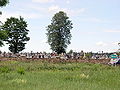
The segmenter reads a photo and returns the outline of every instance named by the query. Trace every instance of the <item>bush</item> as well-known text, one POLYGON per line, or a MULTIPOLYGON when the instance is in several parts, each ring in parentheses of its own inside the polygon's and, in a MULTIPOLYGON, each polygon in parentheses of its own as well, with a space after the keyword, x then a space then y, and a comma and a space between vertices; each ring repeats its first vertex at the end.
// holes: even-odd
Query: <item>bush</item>
POLYGON ((4 67, 0 67, 0 72, 3 73, 7 73, 11 70, 7 67, 5 65, 4 67))
POLYGON ((26 74, 25 73, 25 72, 24 68, 19 68, 17 69, 17 73, 18 73, 22 75, 26 74))

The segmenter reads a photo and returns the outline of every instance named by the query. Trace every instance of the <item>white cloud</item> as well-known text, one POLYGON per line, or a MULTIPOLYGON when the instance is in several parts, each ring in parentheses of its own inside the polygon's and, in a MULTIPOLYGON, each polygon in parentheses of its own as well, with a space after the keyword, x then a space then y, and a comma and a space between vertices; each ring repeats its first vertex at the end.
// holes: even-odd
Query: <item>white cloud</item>
POLYGON ((98 46, 102 46, 103 47, 107 46, 111 47, 115 46, 114 47, 118 46, 118 43, 120 43, 119 41, 113 42, 109 42, 107 43, 100 41, 95 44, 98 46))
POLYGON ((55 5, 56 6, 52 6, 48 8, 48 11, 51 12, 58 12, 60 10, 59 6, 55 5))
POLYGON ((120 42, 116 41, 118 42, 114 42, 111 44, 115 45, 118 45, 119 42, 120 44, 120 42))
POLYGON ((103 32, 114 33, 120 33, 120 30, 115 29, 113 30, 106 30, 103 32))
POLYGON ((40 12, 40 13, 42 16, 49 15, 49 16, 54 14, 60 11, 63 11, 67 13, 68 15, 73 16, 79 15, 85 12, 87 10, 84 8, 74 9, 72 9, 68 8, 70 9, 66 8, 61 8, 61 7, 57 5, 53 5, 48 7, 42 7, 37 5, 31 4, 27 4, 24 8, 27 8, 29 10, 25 11, 24 10, 23 8, 22 10, 21 12, 26 12, 30 10, 33 10, 31 11, 38 13, 36 12, 40 12))
POLYGON ((97 42, 96 45, 99 46, 107 46, 107 43, 105 43, 101 41, 99 42, 97 42))
POLYGON ((33 2, 42 3, 48 3, 56 1, 54 0, 32 0, 33 2))
POLYGON ((70 0, 67 0, 66 3, 69 4, 70 4, 70 0))
POLYGON ((82 8, 78 9, 74 9, 70 10, 72 9, 67 9, 68 14, 74 16, 80 15, 81 14, 85 12, 87 10, 85 8, 82 8))
POLYGON ((86 9, 84 8, 77 9, 73 9, 61 8, 57 5, 54 5, 48 8, 48 12, 52 13, 52 14, 60 11, 64 11, 65 12, 69 15, 75 16, 80 14, 86 11, 86 9))
POLYGON ((19 18, 17 17, 21 16, 26 19, 31 19, 40 18, 41 16, 37 14, 33 13, 29 13, 17 12, 3 12, 3 13, 0 18, 1 18, 2 23, 3 22, 6 21, 6 18, 15 17, 19 18))

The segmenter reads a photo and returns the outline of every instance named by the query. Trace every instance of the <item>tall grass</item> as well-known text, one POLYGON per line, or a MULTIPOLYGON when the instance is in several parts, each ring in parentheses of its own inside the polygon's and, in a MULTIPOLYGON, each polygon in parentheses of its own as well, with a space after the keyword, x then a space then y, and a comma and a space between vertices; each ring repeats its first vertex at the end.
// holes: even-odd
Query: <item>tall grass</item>
POLYGON ((119 66, 115 67, 104 65, 99 64, 81 63, 58 63, 54 64, 52 63, 48 63, 46 60, 45 62, 37 61, 24 62, 20 61, 1 61, 0 64, 0 90, 97 90, 119 90, 120 86, 120 68, 119 66), (20 74, 23 73, 25 74, 20 74))

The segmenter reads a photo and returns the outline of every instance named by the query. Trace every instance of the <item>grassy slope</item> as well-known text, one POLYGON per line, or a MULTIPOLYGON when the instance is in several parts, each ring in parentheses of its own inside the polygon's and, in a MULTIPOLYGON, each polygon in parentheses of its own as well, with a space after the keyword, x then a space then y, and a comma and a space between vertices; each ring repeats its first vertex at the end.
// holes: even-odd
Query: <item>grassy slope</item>
POLYGON ((11 61, 1 61, 0 64, 0 90, 119 90, 120 88, 120 67, 114 67, 96 64, 82 63, 70 63, 64 64, 58 63, 60 64, 54 64, 46 62, 34 61, 29 62, 11 61), (20 73, 22 72, 23 74, 20 73))

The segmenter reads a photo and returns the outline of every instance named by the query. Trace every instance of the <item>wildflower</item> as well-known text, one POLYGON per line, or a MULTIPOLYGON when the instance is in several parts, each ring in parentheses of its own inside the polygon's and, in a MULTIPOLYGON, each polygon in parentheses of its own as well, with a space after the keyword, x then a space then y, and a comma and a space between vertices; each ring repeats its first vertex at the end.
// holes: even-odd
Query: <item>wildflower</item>
POLYGON ((88 78, 89 76, 90 75, 85 75, 84 73, 79 75, 81 76, 79 77, 84 78, 88 78))

